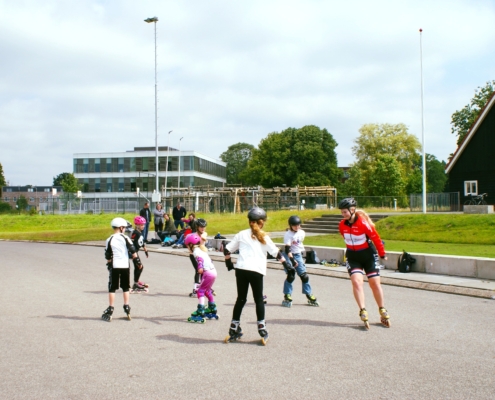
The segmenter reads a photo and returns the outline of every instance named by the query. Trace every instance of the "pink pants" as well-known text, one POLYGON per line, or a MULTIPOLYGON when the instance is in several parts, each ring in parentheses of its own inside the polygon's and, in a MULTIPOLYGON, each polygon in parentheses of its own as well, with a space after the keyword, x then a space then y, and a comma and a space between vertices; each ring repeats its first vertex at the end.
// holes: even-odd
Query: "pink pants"
POLYGON ((216 279, 217 275, 217 270, 205 270, 202 275, 202 279, 199 287, 197 290, 197 295, 198 299, 205 296, 207 297, 209 302, 214 302, 214 297, 211 289, 216 279))

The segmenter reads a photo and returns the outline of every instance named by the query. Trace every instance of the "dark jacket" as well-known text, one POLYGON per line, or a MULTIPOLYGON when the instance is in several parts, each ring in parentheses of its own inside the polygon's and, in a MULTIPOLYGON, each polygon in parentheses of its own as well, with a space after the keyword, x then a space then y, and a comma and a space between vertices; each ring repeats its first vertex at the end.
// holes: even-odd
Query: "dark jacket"
POLYGON ((140 210, 140 216, 146 219, 147 223, 149 223, 151 219, 151 212, 149 208, 144 208, 140 210))
POLYGON ((185 208, 182 205, 179 210, 176 206, 175 208, 174 206, 173 211, 172 213, 174 222, 175 221, 180 220, 180 219, 185 217, 187 213, 185 208))

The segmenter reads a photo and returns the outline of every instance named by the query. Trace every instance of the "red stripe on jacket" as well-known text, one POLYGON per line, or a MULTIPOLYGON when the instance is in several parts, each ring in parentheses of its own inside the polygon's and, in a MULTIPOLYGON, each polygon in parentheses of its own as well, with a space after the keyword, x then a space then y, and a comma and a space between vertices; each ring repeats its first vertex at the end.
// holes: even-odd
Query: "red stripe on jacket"
POLYGON ((339 230, 345 241, 347 249, 354 251, 360 251, 369 247, 367 240, 367 238, 371 239, 375 246, 380 257, 385 257, 385 250, 382 241, 374 227, 369 224, 364 218, 360 218, 356 213, 356 220, 351 224, 346 220, 342 220, 339 225, 339 230))

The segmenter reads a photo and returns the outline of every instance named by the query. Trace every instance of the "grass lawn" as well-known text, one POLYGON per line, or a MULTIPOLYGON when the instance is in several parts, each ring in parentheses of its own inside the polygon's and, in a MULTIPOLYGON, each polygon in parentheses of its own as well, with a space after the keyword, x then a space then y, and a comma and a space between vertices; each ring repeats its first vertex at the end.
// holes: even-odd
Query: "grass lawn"
MULTIPOLYGON (((409 252, 487 257, 495 258, 495 215, 431 214, 397 214, 377 222, 377 229, 384 241, 387 251, 400 251, 405 250, 409 252)), ((110 222, 116 215, 109 214, 97 215, 39 215, 0 215, 0 239, 37 240, 69 242, 104 240, 112 233, 110 222)), ((223 234, 232 234, 248 227, 246 214, 207 214, 197 213, 198 217, 205 218, 208 222, 207 232, 212 236, 219 232, 223 234)), ((265 231, 273 232, 286 230, 288 217, 296 213, 292 211, 270 212, 265 231)), ((338 235, 322 235, 320 236, 308 236, 305 241, 305 245, 344 247, 342 238, 338 235)), ((329 212, 318 210, 297 211, 303 222, 328 213, 338 214, 338 211, 329 212)), ((118 215, 132 222, 135 214, 118 215)), ((152 225, 149 231, 153 231, 152 225)))

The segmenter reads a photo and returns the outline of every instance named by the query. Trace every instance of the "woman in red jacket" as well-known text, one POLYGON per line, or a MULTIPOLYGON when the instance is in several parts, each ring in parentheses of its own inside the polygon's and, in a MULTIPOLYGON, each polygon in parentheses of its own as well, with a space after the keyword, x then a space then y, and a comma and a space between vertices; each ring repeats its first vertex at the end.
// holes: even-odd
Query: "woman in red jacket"
POLYGON ((385 327, 390 327, 390 318, 388 313, 384 306, 384 299, 380 279, 379 269, 375 262, 374 251, 370 246, 368 241, 372 241, 375 246, 379 256, 383 259, 387 260, 383 243, 378 234, 373 223, 368 215, 363 210, 356 210, 357 202, 352 198, 346 198, 339 202, 338 206, 344 219, 339 223, 339 230, 343 237, 346 244, 346 264, 353 288, 353 293, 360 310, 359 314, 367 329, 369 329, 368 316, 365 306, 364 292, 363 285, 365 273, 366 275, 375 300, 378 305, 381 318, 381 322, 385 327))

